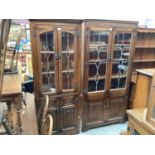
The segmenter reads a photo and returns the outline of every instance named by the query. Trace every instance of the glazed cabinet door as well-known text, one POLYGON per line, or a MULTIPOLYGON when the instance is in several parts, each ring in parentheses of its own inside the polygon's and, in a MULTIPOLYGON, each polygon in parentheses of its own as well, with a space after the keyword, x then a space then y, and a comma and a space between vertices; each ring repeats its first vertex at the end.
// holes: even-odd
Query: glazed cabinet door
POLYGON ((77 29, 73 29, 75 28, 69 29, 62 28, 58 30, 58 44, 59 42, 58 49, 60 57, 59 62, 59 93, 67 93, 76 92, 78 89, 79 84, 78 75, 79 77, 78 68, 78 60, 80 64, 80 58, 76 57, 78 56, 78 47, 80 47, 79 44, 79 32, 81 32, 77 29))
POLYGON ((110 29, 89 29, 87 32, 86 46, 85 59, 85 63, 84 82, 84 93, 91 96, 95 95, 97 96, 101 94, 104 95, 106 94, 108 81, 108 60, 110 47, 110 43, 111 33, 110 29))
POLYGON ((98 29, 91 28, 87 30, 86 45, 85 59, 84 80, 84 97, 83 118, 83 131, 87 130, 87 129, 103 125, 106 121, 107 117, 107 109, 106 109, 108 102, 107 98, 108 80, 108 72, 109 64, 108 60, 110 51, 111 41, 111 29, 98 29))
POLYGON ((60 102, 61 106, 60 107, 60 118, 61 130, 61 134, 75 134, 79 133, 80 127, 80 99, 81 101, 80 97, 76 96, 68 96, 60 98, 60 102))
POLYGON ((132 43, 133 36, 132 38, 133 34, 132 31, 127 29, 123 29, 119 30, 120 29, 114 29, 113 32, 113 38, 112 43, 113 41, 110 57, 110 64, 109 85, 109 90, 108 90, 111 96, 122 96, 126 94, 126 91, 128 87, 129 79, 131 72, 131 61, 133 50, 132 52, 132 47, 133 41, 132 43))
POLYGON ((38 79, 35 81, 39 82, 37 84, 39 88, 40 92, 39 92, 40 94, 45 93, 56 94, 58 91, 58 61, 57 42, 57 33, 56 29, 52 28, 51 26, 47 26, 47 28, 46 26, 44 31, 44 29, 40 31, 38 29, 37 34, 37 52, 36 54, 39 60, 37 65, 38 67, 38 76, 33 76, 38 79))

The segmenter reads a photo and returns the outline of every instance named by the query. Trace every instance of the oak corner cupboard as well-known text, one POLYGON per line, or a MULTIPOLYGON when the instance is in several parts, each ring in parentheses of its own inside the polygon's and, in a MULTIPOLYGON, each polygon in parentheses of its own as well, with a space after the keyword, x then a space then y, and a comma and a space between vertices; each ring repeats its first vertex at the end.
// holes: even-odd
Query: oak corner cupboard
POLYGON ((81 73, 80 69, 81 61, 81 22, 83 21, 77 20, 30 20, 31 39, 32 47, 33 70, 34 72, 34 88, 37 106, 39 106, 39 102, 41 97, 45 94, 49 94, 50 101, 49 105, 48 112, 52 114, 54 121, 54 130, 53 134, 74 134, 79 133, 80 117, 80 110, 81 96, 80 92, 81 88, 80 85, 81 73))
POLYGON ((87 20, 84 22, 85 36, 84 64, 83 95, 84 100, 83 107, 82 130, 84 131, 89 129, 103 125, 121 122, 125 121, 125 113, 127 106, 127 99, 131 74, 131 68, 133 59, 134 49, 134 45, 136 37, 137 27, 137 22, 120 21, 98 20, 87 20))

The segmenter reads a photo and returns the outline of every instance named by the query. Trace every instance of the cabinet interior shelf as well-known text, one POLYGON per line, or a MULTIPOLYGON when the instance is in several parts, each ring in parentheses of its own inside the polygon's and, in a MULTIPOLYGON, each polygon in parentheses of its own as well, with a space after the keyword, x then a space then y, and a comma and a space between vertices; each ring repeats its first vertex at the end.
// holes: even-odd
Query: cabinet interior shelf
POLYGON ((48 53, 51 54, 49 53, 53 54, 57 52, 54 51, 40 51, 41 54, 46 54, 48 53))
POLYGON ((89 64, 93 64, 97 62, 98 62, 102 63, 100 64, 107 63, 107 60, 95 59, 97 60, 89 60, 89 64))
POLYGON ((69 54, 74 54, 74 51, 72 50, 68 51, 63 51, 60 53, 66 54, 71 53, 69 54))
POLYGON ((42 84, 42 91, 45 92, 52 93, 56 93, 56 89, 55 88, 51 88, 46 84, 42 84))
POLYGON ((116 73, 116 75, 112 75, 112 79, 123 78, 127 78, 127 75, 119 75, 119 77, 116 73))
POLYGON ((73 70, 63 70, 62 73, 67 73, 71 72, 71 73, 75 71, 73 70))
POLYGON ((55 72, 42 72, 43 76, 45 74, 55 74, 55 72))
POLYGON ((128 62, 130 60, 126 59, 112 59, 112 63, 116 63, 117 65, 118 62, 123 60, 124 62, 128 62))
MULTIPOLYGON (((51 53, 54 54, 59 52, 51 51, 42 51, 39 53, 44 54, 50 53, 49 54, 51 53)), ((74 53, 74 51, 72 50, 68 51, 62 51, 61 53, 67 54, 68 53, 74 53)))
POLYGON ((109 47, 108 46, 107 44, 101 44, 98 42, 93 42, 95 43, 90 43, 89 46, 89 48, 95 48, 99 46, 105 48, 109 47))
POLYGON ((126 53, 122 53, 123 56, 130 56, 130 53, 128 52, 126 53))
MULTIPOLYGON (((119 75, 121 76, 116 75, 112 75, 112 77, 110 78, 114 79, 123 78, 127 78, 127 75, 119 75)), ((107 78, 104 76, 102 76, 97 78, 93 77, 89 77, 88 81, 89 79, 89 81, 92 80, 101 80, 107 78)))
MULTIPOLYGON (((107 63, 108 60, 103 60, 97 59, 99 60, 89 60, 88 64, 89 62, 89 64, 93 64, 97 62, 98 62, 102 63, 100 64, 107 63)), ((130 60, 126 59, 112 59, 112 63, 113 63, 117 64, 118 62, 123 60, 124 62, 128 62, 130 60)))
POLYGON ((105 76, 100 76, 102 77, 96 77, 98 78, 93 77, 89 77, 88 81, 89 79, 89 81, 94 80, 100 80, 105 79, 105 76))

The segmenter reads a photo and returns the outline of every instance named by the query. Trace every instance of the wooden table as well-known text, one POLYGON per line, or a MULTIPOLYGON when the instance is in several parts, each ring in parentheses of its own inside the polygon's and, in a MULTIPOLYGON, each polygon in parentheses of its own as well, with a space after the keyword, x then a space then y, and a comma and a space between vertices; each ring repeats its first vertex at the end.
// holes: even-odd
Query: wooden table
POLYGON ((35 108, 34 95, 27 93, 25 98, 26 100, 27 107, 23 109, 21 99, 22 101, 23 95, 21 88, 21 80, 19 75, 15 74, 13 75, 4 75, 3 79, 2 92, 0 100, 2 102, 6 102, 8 107, 8 121, 11 126, 11 128, 14 132, 14 134, 34 135, 36 135, 38 134, 38 132, 36 117, 36 112, 35 108))
POLYGON ((3 79, 2 90, 0 101, 2 102, 6 102, 6 103, 8 107, 8 121, 7 119, 10 128, 14 134, 21 134, 22 132, 22 112, 21 114, 22 108, 22 98, 21 81, 20 76, 17 74, 13 74, 9 75, 4 75, 3 79))
POLYGON ((155 133, 155 127, 154 127, 147 122, 146 119, 146 109, 142 108, 144 109, 137 109, 127 110, 128 118, 128 124, 130 131, 131 134, 149 135, 154 135, 155 133))

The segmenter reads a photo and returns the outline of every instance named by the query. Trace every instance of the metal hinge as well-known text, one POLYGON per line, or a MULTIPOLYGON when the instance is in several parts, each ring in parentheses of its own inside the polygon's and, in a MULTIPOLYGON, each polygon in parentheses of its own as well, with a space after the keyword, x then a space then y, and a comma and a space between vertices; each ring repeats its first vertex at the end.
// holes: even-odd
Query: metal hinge
POLYGON ((111 54, 108 58, 108 61, 112 61, 113 57, 111 54))
POLYGON ((85 62, 84 65, 86 67, 88 67, 88 62, 85 62))
POLYGON ((36 37, 36 33, 34 31, 32 34, 33 37, 36 37))
POLYGON ((86 34, 87 39, 88 38, 90 33, 89 29, 87 29, 86 34))
POLYGON ((79 37, 80 37, 80 33, 81 35, 80 31, 76 31, 76 36, 79 37))
POLYGON ((88 89, 84 89, 83 93, 86 94, 88 93, 88 89))

